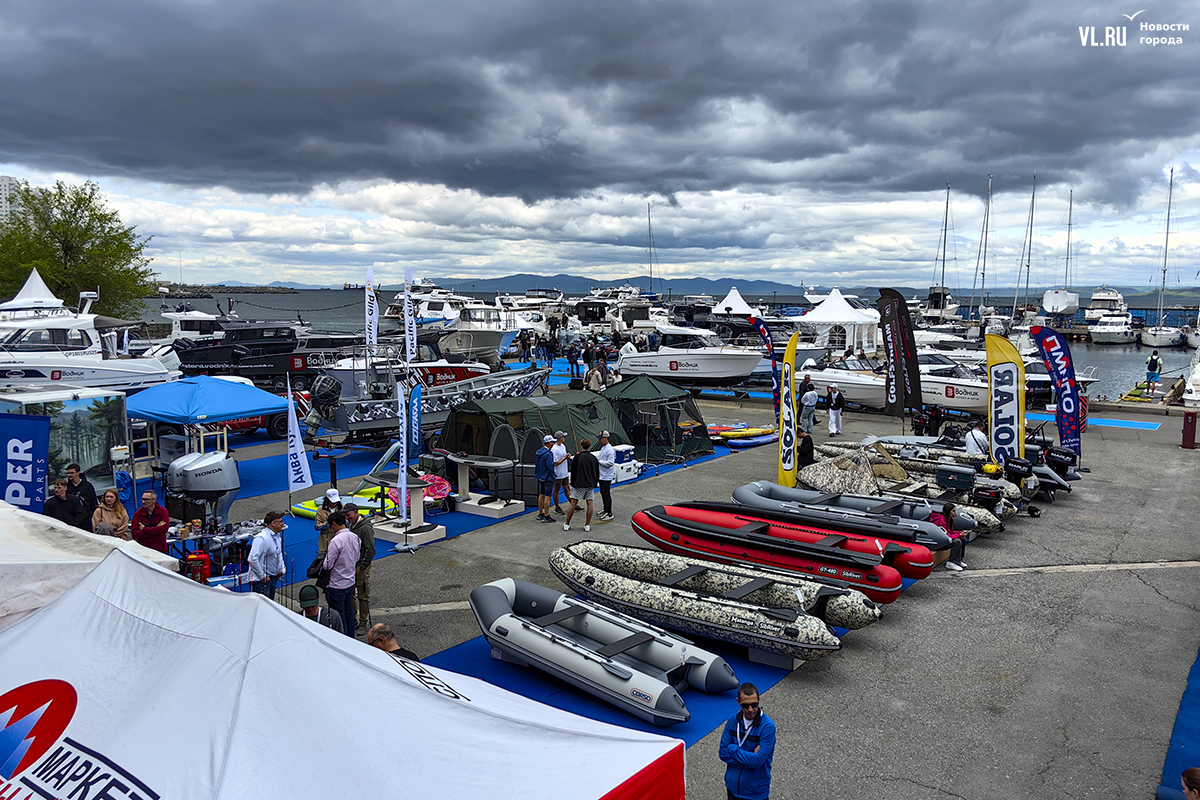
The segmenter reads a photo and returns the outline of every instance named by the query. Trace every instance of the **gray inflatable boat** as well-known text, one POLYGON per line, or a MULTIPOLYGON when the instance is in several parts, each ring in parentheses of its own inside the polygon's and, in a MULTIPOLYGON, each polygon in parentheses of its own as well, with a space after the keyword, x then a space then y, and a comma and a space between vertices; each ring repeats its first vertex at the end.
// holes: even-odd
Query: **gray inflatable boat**
POLYGON ((688 721, 691 716, 679 692, 690 686, 712 694, 735 690, 739 684, 731 667, 721 658, 661 629, 608 608, 520 579, 505 578, 477 588, 470 593, 469 603, 496 659, 538 668, 658 726, 667 726, 688 721))

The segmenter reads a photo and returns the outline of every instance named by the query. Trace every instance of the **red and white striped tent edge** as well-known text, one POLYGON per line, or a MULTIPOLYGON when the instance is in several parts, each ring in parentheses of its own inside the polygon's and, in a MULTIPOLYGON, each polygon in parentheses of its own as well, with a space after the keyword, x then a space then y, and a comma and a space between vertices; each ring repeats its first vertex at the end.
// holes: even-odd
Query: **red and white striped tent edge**
POLYGON ((546 706, 468 676, 401 660, 311 622, 262 597, 204 587, 118 549, 60 598, 0 632, 0 797, 68 796, 83 781, 99 779, 90 764, 112 780, 111 796, 144 798, 346 797, 365 798, 579 798, 681 800, 684 796, 684 744, 677 740, 602 723, 546 706))

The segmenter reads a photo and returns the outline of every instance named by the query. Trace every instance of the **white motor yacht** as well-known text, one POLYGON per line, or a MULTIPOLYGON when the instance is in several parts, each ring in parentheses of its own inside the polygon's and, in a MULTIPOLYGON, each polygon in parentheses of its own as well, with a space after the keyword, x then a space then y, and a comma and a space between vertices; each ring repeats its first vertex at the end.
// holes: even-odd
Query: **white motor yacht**
POLYGON ((170 348, 162 348, 155 356, 123 357, 118 353, 118 334, 139 324, 88 313, 96 293, 82 293, 83 310, 78 313, 65 307, 63 301, 53 296, 35 268, 17 297, 0 305, 0 384, 51 387, 64 384, 128 391, 133 391, 180 378, 179 359, 170 348))
POLYGON ((1104 315, 1090 327, 1090 337, 1092 342, 1098 344, 1132 344, 1137 342, 1138 338, 1132 324, 1132 315, 1127 312, 1121 312, 1104 315))
POLYGON ((1093 291, 1089 305, 1085 311, 1085 321, 1089 324, 1094 324, 1100 321, 1103 316, 1115 314, 1123 314, 1128 311, 1128 307, 1120 291, 1103 286, 1093 291))
POLYGON ((490 363, 498 362, 502 354, 508 349, 518 332, 518 327, 505 321, 500 310, 494 307, 480 304, 462 308, 451 328, 439 341, 441 351, 449 355, 480 359, 490 363))
POLYGON ((734 385, 746 380, 764 357, 760 349, 726 345, 712 332, 704 329, 673 326, 658 326, 659 345, 658 351, 619 355, 616 365, 624 378, 643 374, 678 383, 693 385, 734 385))

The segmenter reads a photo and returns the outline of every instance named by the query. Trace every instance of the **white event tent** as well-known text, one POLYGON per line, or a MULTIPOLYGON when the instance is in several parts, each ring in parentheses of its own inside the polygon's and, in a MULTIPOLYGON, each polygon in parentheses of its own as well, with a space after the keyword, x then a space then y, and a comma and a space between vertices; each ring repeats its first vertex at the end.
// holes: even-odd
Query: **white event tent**
POLYGON ((0 500, 0 630, 59 597, 91 571, 114 549, 125 550, 168 568, 176 565, 178 560, 134 542, 85 532, 53 518, 23 510, 0 500))
POLYGON ((878 330, 879 316, 877 312, 853 308, 835 287, 819 305, 800 318, 802 322, 809 324, 817 331, 816 345, 833 351, 837 355, 849 347, 865 350, 869 354, 874 353, 878 345, 878 330))
POLYGON ((712 313, 720 315, 727 315, 737 317, 749 317, 759 313, 745 301, 736 287, 731 287, 725 298, 713 305, 712 313))
POLYGON ((678 740, 598 722, 539 704, 479 680, 400 659, 314 623, 259 595, 234 593, 202 586, 118 550, 58 599, 0 632, 0 797, 11 787, 49 797, 76 796, 87 780, 93 796, 189 799, 268 797, 473 800, 533 799, 684 800, 684 744, 678 740))

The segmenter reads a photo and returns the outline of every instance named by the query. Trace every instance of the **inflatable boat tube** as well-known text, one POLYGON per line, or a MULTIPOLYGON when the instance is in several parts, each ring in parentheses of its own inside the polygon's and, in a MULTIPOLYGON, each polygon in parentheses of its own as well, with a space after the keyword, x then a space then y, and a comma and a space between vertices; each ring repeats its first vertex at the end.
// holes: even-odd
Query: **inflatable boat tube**
MULTIPOLYGON (((785 605, 769 605, 757 600, 757 593, 774 585, 776 579, 762 576, 744 580, 725 580, 731 587, 721 594, 693 589, 690 581, 717 565, 699 565, 694 562, 672 573, 654 562, 668 560, 688 563, 687 559, 656 551, 592 542, 583 542, 553 551, 549 561, 551 569, 572 591, 639 619, 682 632, 809 661, 841 647, 840 641, 823 620, 806 612, 794 592, 778 592, 785 605)), ((819 588, 831 592, 849 591, 826 587, 819 588)))
MULTIPOLYGON (((859 552, 842 546, 846 537, 836 535, 825 543, 812 543, 775 535, 769 522, 731 513, 675 506, 657 506, 636 513, 632 520, 633 529, 645 540, 662 550, 690 557, 737 564, 750 563, 800 573, 806 578, 848 586, 859 590, 875 603, 890 603, 898 597, 902 587, 901 574, 895 567, 884 564, 884 555, 859 552)), ((922 547, 926 561, 932 562, 932 554, 922 547)), ((890 548, 901 547, 893 543, 890 548)))
POLYGON ((724 659, 694 646, 691 642, 618 612, 520 579, 505 578, 477 588, 470 593, 469 602, 495 659, 533 666, 656 725, 667 726, 688 721, 691 717, 679 692, 690 686, 712 694, 735 690, 739 681, 724 659))
POLYGON ((794 499, 797 494, 810 494, 804 491, 785 487, 769 481, 759 481, 736 488, 733 493, 733 501, 756 510, 783 514, 794 521, 857 534, 882 537, 893 540, 921 544, 936 552, 951 547, 951 537, 937 525, 929 521, 903 518, 890 512, 902 503, 894 500, 877 503, 871 513, 855 509, 813 505, 794 499))
POLYGON ((735 449, 745 449, 774 443, 778 442, 779 438, 777 434, 764 435, 746 438, 728 438, 720 440, 726 445, 735 449))
MULTIPOLYGON (((903 520, 924 522, 937 529, 937 525, 928 522, 935 507, 931 504, 902 499, 896 504, 889 498, 879 496, 832 493, 823 493, 818 491, 799 488, 788 488, 773 484, 772 497, 784 502, 803 504, 813 508, 869 514, 878 513, 880 508, 886 508, 885 514, 895 516, 903 520)), ((975 525, 975 520, 967 518, 956 518, 954 527, 956 531, 970 531, 975 525)), ((735 501, 744 502, 736 496, 739 490, 735 490, 735 501)))

